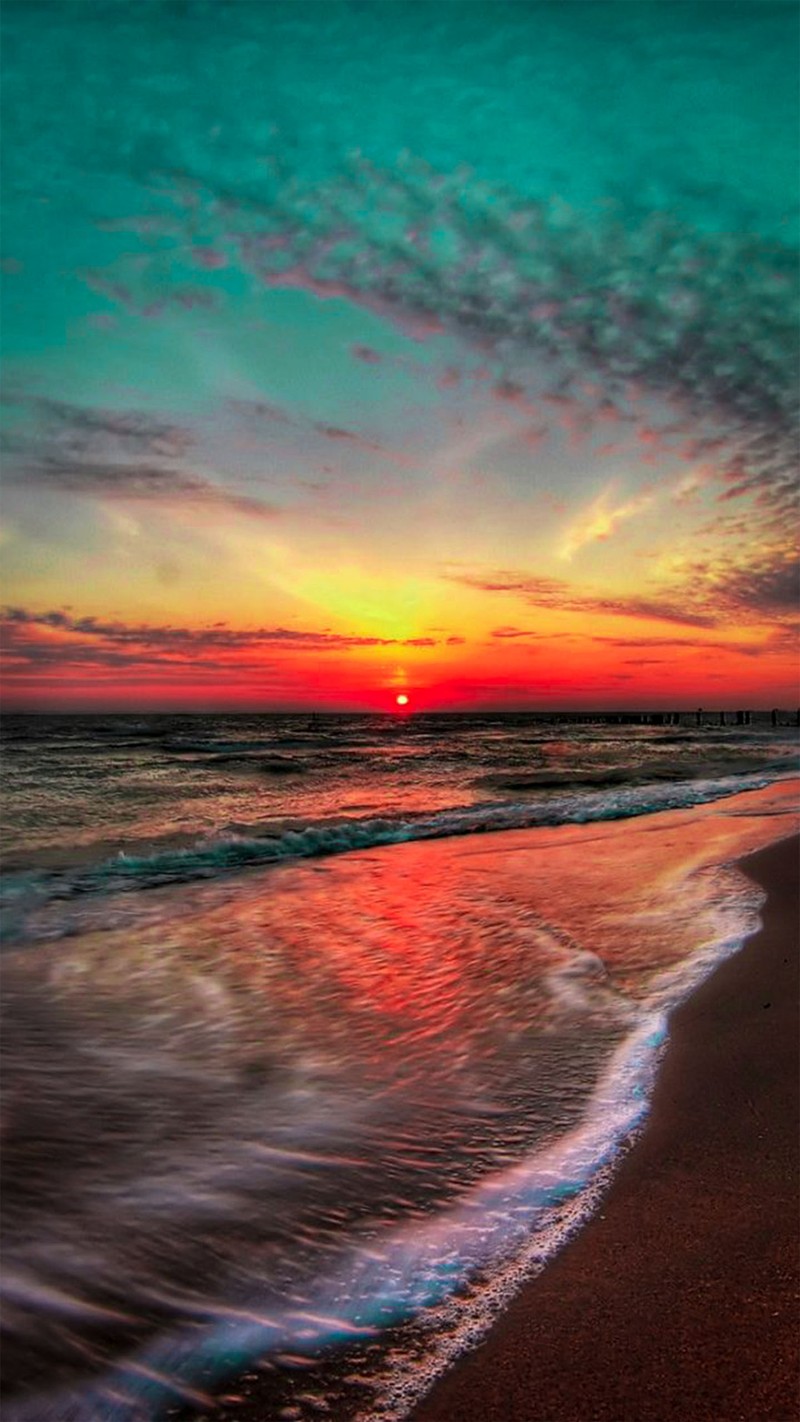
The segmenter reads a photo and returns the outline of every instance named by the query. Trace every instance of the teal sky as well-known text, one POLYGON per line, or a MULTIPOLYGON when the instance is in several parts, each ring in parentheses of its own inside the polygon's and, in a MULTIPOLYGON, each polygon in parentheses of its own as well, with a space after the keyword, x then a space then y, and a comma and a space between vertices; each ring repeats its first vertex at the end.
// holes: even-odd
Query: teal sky
MULTIPOLYGON (((770 696, 790 697, 785 641, 797 612, 791 535, 796 447, 798 140, 798 9, 787 3, 461 3, 97 0, 5 2, 3 21, 3 336, 5 602, 12 608, 10 676, 22 704, 87 704, 120 680, 135 697, 177 699, 197 704, 195 638, 217 621, 262 637, 237 694, 255 704, 297 704, 321 693, 302 660, 306 636, 374 637, 398 647, 431 637, 448 657, 400 668, 407 682, 447 701, 446 684, 501 699, 504 675, 516 700, 530 668, 486 669, 497 626, 553 637, 661 636, 676 621, 747 649, 730 686, 745 686, 759 647, 770 696)), ((590 660, 594 698, 659 696, 650 675, 590 660)), ((331 679, 336 703, 362 704, 371 673, 340 653, 331 679)), ((567 687, 578 675, 580 647, 550 683, 567 687)), ((373 669, 381 688, 399 680, 389 663, 373 669)))

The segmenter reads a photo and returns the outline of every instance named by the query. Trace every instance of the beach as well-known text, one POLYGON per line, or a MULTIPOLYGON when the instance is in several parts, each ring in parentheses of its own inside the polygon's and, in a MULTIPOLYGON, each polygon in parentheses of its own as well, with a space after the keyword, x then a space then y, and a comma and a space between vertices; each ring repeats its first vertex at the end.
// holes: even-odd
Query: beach
POLYGON ((481 1345, 443 1377, 412 1414, 413 1422, 496 1422, 537 1418, 537 1422, 617 1422, 622 1417, 653 1422, 682 1417, 695 1422, 737 1422, 755 1418, 786 1422, 798 1414, 798 979, 798 841, 787 839, 742 861, 745 872, 767 892, 762 929, 675 1011, 645 1130, 621 1165, 599 1212, 542 1274, 525 1286, 481 1345))
POLYGON ((79 4, 5 0, 0 13, 3 140, 0 366, 5 404, 0 757, 0 1412, 3 1422, 785 1422, 800 1422, 800 1109, 798 1105, 797 840, 800 835, 799 552, 795 534, 800 363, 800 11, 787 0, 116 0, 79 4))
POLYGON ((453 1418, 557 1419, 792 1417, 797 1154, 795 978, 789 981, 796 912, 784 897, 795 855, 797 782, 783 778, 719 798, 716 782, 612 788, 540 807, 572 810, 572 821, 485 833, 496 807, 473 810, 470 831, 232 871, 224 844, 223 872, 205 878, 216 845, 51 873, 11 904, 24 945, 5 954, 5 1049, 13 1092, 5 1152, 5 1281, 16 1330, 4 1353, 9 1418, 22 1422, 129 1422, 177 1414, 241 1422, 453 1418), (642 795, 679 806, 639 813, 642 795), (124 872, 150 888, 120 889, 124 872))

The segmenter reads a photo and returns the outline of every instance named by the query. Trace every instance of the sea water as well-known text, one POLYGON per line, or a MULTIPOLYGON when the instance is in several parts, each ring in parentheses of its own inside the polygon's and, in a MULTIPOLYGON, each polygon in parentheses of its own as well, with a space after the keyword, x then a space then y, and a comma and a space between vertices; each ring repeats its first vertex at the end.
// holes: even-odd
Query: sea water
MULTIPOLYGON (((789 829, 795 742, 766 716, 746 727, 569 725, 534 718, 9 717, 4 728, 4 1383, 11 1422, 132 1422, 233 1384, 246 1394, 251 1363, 270 1381, 269 1416, 398 1417, 444 1363, 474 1338, 521 1277, 542 1265, 593 1209, 610 1169, 641 1123, 674 1002, 757 926, 758 895, 730 863, 789 829)), ((7 5, 5 193, 13 239, 4 291, 22 402, 37 341, 65 354, 55 395, 79 411, 129 396, 129 358, 146 322, 194 307, 203 319, 184 336, 168 395, 180 407, 212 390, 268 420, 257 375, 269 368, 271 400, 293 404, 283 365, 287 328, 313 311, 323 355, 304 372, 313 419, 335 421, 328 354, 353 306, 375 318, 364 338, 440 373, 422 338, 440 328, 461 363, 489 358, 505 393, 580 397, 587 426, 638 385, 664 424, 679 411, 701 454, 724 434, 779 524, 795 484, 796 19, 789 5, 110 4, 89 7, 7 5), (272 295, 262 332, 251 331, 254 299, 272 295)), ((54 437, 36 465, 21 451, 23 481, 61 477, 83 494, 73 448, 54 437)), ((353 383, 354 410, 377 415, 390 375, 353 383)), ((773 584, 755 571, 748 588, 763 619, 773 584)), ((161 410, 157 361, 152 387, 135 391, 137 408, 161 410)), ((409 419, 402 397, 386 428, 409 419)))
POLYGON ((275 1416, 400 1416, 439 1369, 477 1335, 521 1277, 541 1266, 592 1210, 615 1160, 640 1127, 673 1004, 757 926, 759 894, 730 862, 792 829, 794 730, 765 721, 748 727, 577 725, 526 718, 199 717, 10 718, 6 726, 8 804, 16 829, 6 880, 4 1163, 5 1382, 12 1419, 134 1419, 212 1394, 256 1363, 269 1370, 275 1416))

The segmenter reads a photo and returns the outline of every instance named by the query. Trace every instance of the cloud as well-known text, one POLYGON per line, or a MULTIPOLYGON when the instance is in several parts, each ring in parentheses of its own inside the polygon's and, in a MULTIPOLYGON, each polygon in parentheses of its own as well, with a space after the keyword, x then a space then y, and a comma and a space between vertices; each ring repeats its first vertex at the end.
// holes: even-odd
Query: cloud
POLYGON ((754 548, 744 544, 751 526, 747 520, 714 521, 701 532, 716 535, 715 543, 704 557, 680 560, 677 567, 696 603, 716 608, 720 617, 735 623, 769 621, 783 623, 800 609, 800 556, 792 534, 782 526, 779 537, 754 548), (732 551, 717 551, 726 536, 732 551), (734 546, 741 539, 743 547, 734 546))
POLYGON ((491 633, 492 638, 499 639, 519 639, 554 640, 569 635, 561 633, 542 633, 535 630, 518 628, 513 626, 502 626, 494 629, 491 633))
POLYGON ((387 448, 379 442, 357 432, 336 426, 314 422, 310 427, 328 440, 348 442, 363 450, 378 454, 383 458, 395 463, 406 465, 410 462, 407 458, 387 448))
POLYGON ((21 433, 8 434, 5 443, 9 457, 5 473, 9 483, 114 500, 178 504, 182 506, 225 508, 260 519, 272 519, 279 511, 268 502, 220 484, 185 465, 184 458, 195 442, 191 433, 180 425, 135 410, 119 411, 35 397, 11 402, 28 409, 31 420, 21 433))
POLYGON ((579 516, 566 532, 558 555, 565 561, 570 561, 577 552, 588 543, 605 540, 613 536, 622 524, 639 515, 652 505, 655 496, 651 491, 642 492, 619 504, 611 504, 614 490, 612 485, 601 492, 579 516))
POLYGON ((560 611, 628 617, 698 627, 714 627, 718 621, 712 611, 702 608, 694 610, 691 605, 679 605, 657 598, 651 599, 633 596, 612 596, 578 591, 565 581, 513 572, 481 573, 446 573, 442 575, 448 580, 488 593, 514 593, 530 605, 560 611))
POLYGON ((269 422, 286 425, 294 425, 296 422, 293 416, 285 409, 271 402, 264 400, 248 400, 237 398, 231 398, 226 402, 228 407, 240 417, 261 422, 269 422))
POLYGON ((38 458, 24 462, 7 474, 9 481, 24 486, 34 484, 56 491, 80 494, 121 501, 176 503, 181 506, 220 507, 261 519, 273 519, 279 511, 275 506, 254 497, 238 493, 190 471, 172 466, 121 462, 109 463, 92 462, 67 455, 42 453, 38 458))
MULTIPOLYGON (((246 666, 241 654, 262 652, 266 647, 278 651, 347 651, 358 648, 395 646, 425 648, 440 645, 434 637, 422 637, 403 640, 319 630, 260 627, 249 629, 232 629, 221 622, 197 628, 171 625, 130 624, 89 615, 79 616, 61 609, 38 613, 25 608, 9 606, 0 615, 5 655, 15 665, 66 664, 77 661, 109 666, 158 665, 201 665, 205 667, 246 666)), ((251 663, 257 670, 260 664, 257 658, 251 663)))
POLYGON ((226 403, 239 416, 249 420, 290 427, 296 430, 315 434, 327 441, 348 443, 364 451, 405 467, 413 462, 406 456, 361 432, 321 421, 316 421, 305 415, 291 411, 264 400, 249 400, 233 399, 226 403))
POLYGON ((711 572, 710 581, 715 594, 733 611, 739 610, 777 616, 797 612, 800 607, 800 555, 794 547, 765 550, 737 564, 732 562, 719 573, 711 572))
POLYGON ((635 649, 682 648, 694 651, 719 651, 753 657, 762 656, 777 650, 773 639, 766 643, 746 644, 715 640, 657 637, 634 638, 630 639, 604 636, 592 636, 591 641, 623 649, 635 649))
MULTIPOLYGON (((776 634, 792 625, 788 620, 800 610, 800 555, 793 544, 785 540, 756 551, 681 564, 681 585, 655 596, 617 595, 576 588, 567 581, 510 570, 483 572, 448 570, 442 574, 446 579, 489 594, 511 593, 530 605, 563 612, 609 615, 703 629, 719 628, 724 625, 759 626, 773 622, 776 634)), ((598 637, 593 639, 620 647, 691 646, 685 639, 654 637, 630 639, 598 637)), ((696 645, 754 656, 763 655, 764 645, 701 642, 696 645)), ((510 638, 535 635, 513 625, 496 628, 492 636, 510 638)))
MULTIPOLYGON (((240 263, 258 285, 304 289, 320 298, 344 297, 422 337, 429 331, 452 330, 509 363, 537 352, 552 372, 551 394, 592 386, 597 414, 631 386, 676 401, 694 421, 709 417, 755 487, 784 500, 796 457, 798 324, 795 255, 787 243, 762 240, 751 232, 699 230, 660 209, 649 215, 610 203, 589 217, 559 200, 537 201, 507 188, 476 181, 462 168, 447 174, 406 156, 389 172, 361 158, 349 158, 338 173, 310 187, 283 157, 262 165, 261 191, 238 190, 227 174, 224 188, 172 172, 162 196, 173 203, 173 230, 185 223, 187 251, 200 215, 212 241, 238 251, 240 263)), ((154 260, 152 274, 124 259, 105 273, 106 286, 117 281, 126 301, 136 285, 143 303, 163 287, 163 271, 154 260)), ((495 392, 501 400, 520 401, 525 393, 505 374, 495 392)), ((660 434, 651 430, 642 435, 658 453, 663 448, 660 434)))
POLYGON ((138 410, 116 410, 97 407, 88 407, 47 398, 35 398, 32 402, 34 411, 51 434, 86 447, 95 444, 98 439, 119 441, 130 447, 162 455, 183 454, 195 442, 191 433, 187 428, 138 410))
POLYGON ((4 395, 3 404, 26 411, 28 423, 23 435, 6 434, 6 446, 10 452, 24 452, 44 447, 51 455, 62 454, 67 457, 157 458, 181 458, 194 444, 194 437, 186 427, 146 412, 87 406, 38 396, 10 393, 4 395))
MULTIPOLYGON (((581 441, 604 420, 627 421, 622 405, 648 394, 667 401, 678 412, 683 445, 671 444, 670 427, 641 426, 639 442, 653 459, 668 453, 700 460, 709 456, 729 475, 728 498, 747 492, 757 504, 760 522, 790 516, 794 507, 798 426, 797 257, 786 241, 767 241, 745 231, 701 231, 661 210, 648 214, 609 202, 589 216, 557 199, 540 201, 458 171, 443 172, 405 155, 391 171, 354 156, 343 161, 341 169, 310 185, 284 152, 260 163, 261 179, 239 190, 228 172, 217 187, 211 168, 203 181, 173 165, 159 180, 160 201, 172 207, 153 220, 192 256, 200 223, 208 250, 229 252, 257 289, 282 287, 356 303, 421 339, 435 331, 455 332, 496 362, 494 398, 527 409, 524 387, 507 372, 530 368, 531 358, 549 377, 543 400, 573 402, 578 391, 585 393, 585 408, 571 431, 581 441), (691 427, 699 430, 692 455, 691 427)), ((118 258, 94 278, 108 297, 146 309, 170 293, 162 259, 139 252, 118 258)), ((567 532, 564 552, 567 559, 589 540, 611 536, 642 507, 629 501, 595 510, 595 520, 567 532)), ((373 454, 400 459, 363 434, 318 426, 316 432, 333 439, 351 438, 373 454)), ((352 357, 373 365, 378 355, 370 346, 353 346, 352 357)), ((674 493, 679 500, 691 497, 698 484, 691 479, 674 493)), ((538 421, 527 437, 533 448, 543 439, 538 421)))
POLYGON ((678 504, 687 504, 694 500, 701 489, 719 478, 719 471, 711 464, 701 464, 692 469, 679 479, 677 483, 672 489, 671 496, 674 502, 678 504))

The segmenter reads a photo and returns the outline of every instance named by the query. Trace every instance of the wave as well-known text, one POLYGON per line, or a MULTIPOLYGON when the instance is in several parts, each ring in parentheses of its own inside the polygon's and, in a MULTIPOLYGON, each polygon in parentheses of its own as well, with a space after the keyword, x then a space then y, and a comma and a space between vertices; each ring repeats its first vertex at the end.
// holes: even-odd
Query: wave
MULTIPOLYGON (((416 1153, 408 1166, 409 1150, 431 1134, 419 1128, 419 1102, 414 1081, 407 1099, 414 1125, 410 1138, 405 1117, 391 1116, 389 1132, 370 1115, 375 1102, 342 1090, 342 1082, 353 1078, 330 1078, 331 1060, 324 1049, 311 1061, 303 1039, 289 1038, 291 1058, 279 1053, 280 1060, 302 1063, 301 1079, 292 1071, 254 1075, 249 1043, 266 1041, 267 1061, 277 1040, 272 1015, 279 998, 274 955, 263 953, 267 918, 259 918, 256 935, 262 978, 254 980, 250 965, 244 969, 244 999, 231 1002, 232 1020, 240 1021, 240 1011, 251 1012, 261 1003, 266 1015, 241 1035, 247 1077, 229 1071, 232 1063, 219 1017, 222 996, 207 969, 222 949, 222 962, 240 961, 238 946, 248 941, 254 927, 246 902, 240 912, 248 939, 219 944, 212 919, 202 922, 196 942, 214 941, 211 958, 186 956, 183 946, 192 936, 173 944, 171 960, 181 977, 153 975, 153 962, 143 946, 150 997, 143 999, 134 956, 126 957, 121 980, 114 965, 123 939, 107 955, 109 977, 85 969, 91 960, 100 969, 103 958, 75 959, 85 965, 79 981, 58 951, 50 961, 59 961, 59 977, 53 979, 46 955, 37 966, 36 955, 19 954, 11 971, 20 986, 27 982, 33 1043, 36 1049, 36 1088, 41 1101, 42 1072, 39 1051, 43 1013, 51 1002, 59 1025, 65 992, 77 1015, 73 1037, 81 1065, 79 1096, 90 1139, 94 1138, 96 1113, 84 1103, 91 1102, 92 1084, 84 1072, 102 1087, 105 1106, 127 1077, 147 1141, 151 1140, 152 1110, 147 1093, 159 1104, 167 1091, 176 1091, 175 1109, 154 1106, 163 1131, 156 1137, 158 1170, 153 1170, 137 1151, 130 1154, 140 1173, 134 1190, 123 1180, 129 1233, 137 1214, 153 1245, 161 1227, 169 1239, 181 1241, 184 1231, 176 1227, 176 1208, 187 1209, 186 1218, 213 1232, 218 1218, 238 1221, 231 1233, 238 1242, 238 1228, 245 1219, 252 1227, 258 1199, 267 1207, 270 1233, 290 1226, 301 1183, 318 1198, 323 1218, 333 1197, 337 1235, 342 1247, 328 1250, 324 1233, 301 1236, 312 1250, 293 1271, 281 1252, 281 1271, 289 1270, 287 1287, 276 1288, 271 1271, 260 1266, 272 1256, 252 1251, 254 1267, 237 1258, 234 1273, 200 1284, 194 1254, 189 1258, 191 1287, 183 1287, 180 1271, 169 1258, 169 1286, 146 1277, 138 1295, 126 1280, 124 1299, 149 1299, 148 1319, 157 1305, 156 1329, 142 1341, 137 1333, 127 1354, 112 1356, 90 1377, 77 1377, 70 1386, 66 1369, 53 1376, 55 1391, 49 1392, 43 1372, 36 1378, 41 1391, 20 1394, 10 1401, 8 1416, 15 1422, 131 1422, 137 1417, 160 1417, 182 1400, 204 1405, 197 1386, 216 1388, 227 1378, 240 1373, 256 1358, 280 1357, 288 1352, 308 1360, 332 1344, 362 1342, 371 1352, 366 1369, 361 1355, 354 1364, 358 1372, 371 1372, 365 1384, 381 1394, 375 1412, 388 1420, 405 1416, 411 1403, 454 1356, 476 1340, 523 1277, 538 1271, 595 1210, 615 1164, 644 1119, 671 1008, 724 957, 734 952, 755 926, 761 895, 735 872, 696 865, 691 848, 675 847, 673 866, 690 871, 682 897, 694 947, 687 957, 665 958, 662 970, 648 982, 642 1000, 631 997, 625 1019, 609 1038, 604 1024, 598 1037, 610 1051, 599 1071, 575 1079, 590 1082, 580 1110, 558 1133, 527 1134, 532 1102, 523 1095, 528 1145, 518 1154, 517 1118, 509 1121, 508 1148, 473 1175, 471 1168, 456 1193, 438 1192, 424 1205, 412 1182, 418 1170, 416 1153), (176 1171, 172 1151, 182 1149, 179 1122, 186 1123, 186 1101, 208 1104, 209 1115, 196 1117, 190 1109, 191 1145, 185 1177, 176 1171), (419 1335, 406 1331, 380 1361, 373 1356, 385 1327, 417 1319, 419 1335), (95 1038, 96 1024, 104 1020, 102 984, 111 984, 118 1020, 95 1038), (373 1157, 367 1148, 371 1120, 375 1123, 384 1168, 376 1174, 364 1168, 373 1157), (355 1188, 368 1213, 358 1208, 347 1217, 349 1224, 338 1233, 348 1189, 355 1188), (380 1216, 386 1223, 375 1234, 376 1200, 387 1180, 391 1210, 380 1216), (184 1037, 178 1027, 186 1015, 195 1027, 201 1015, 210 1035, 184 1037), (125 1059, 118 1023, 134 1023, 133 1050, 125 1059), (165 1055, 143 1049, 164 1034, 169 1044, 165 1055), (130 983, 138 1011, 119 1013, 130 983), (288 1171, 293 1175, 290 1190, 274 1188, 278 1175, 288 1171), (164 1007, 180 1016, 165 1032, 164 1007), (84 982, 95 980, 91 1003, 85 997, 84 982), (230 1145, 245 1148, 240 1168, 230 1145), (183 1041, 188 1055, 173 1056, 174 1047, 183 1041), (250 1172, 253 1161, 259 1171, 257 1190, 250 1172), (280 1215, 280 1199, 287 1200, 288 1216, 280 1215), (158 1014, 147 1011, 148 1000, 158 1004, 158 1014), (171 1153, 167 1161, 162 1155, 162 1139, 171 1153), (303 1181, 297 1181, 296 1166, 302 1162, 303 1181), (345 1116, 340 1106, 347 1101, 352 1109, 345 1116), (328 1133, 332 1122, 336 1125, 333 1139, 328 1133), (141 1023, 150 1035, 140 1037, 141 1023), (40 991, 46 982, 52 991, 40 991)), ((604 964, 592 936, 582 943, 576 940, 554 955, 552 967, 543 959, 545 993, 570 1009, 570 1042, 574 1039, 576 1009, 582 1024, 581 1040, 593 1017, 593 1004, 581 1000, 580 986, 602 983, 604 964)), ((93 1329, 124 1329, 126 1318, 86 1313, 97 1295, 87 1296, 83 1274, 76 1289, 67 1278, 47 1295, 39 1288, 45 1281, 29 1272, 12 1278, 23 1306, 37 1317, 39 1309, 48 1310, 93 1340, 93 1329)), ((475 1124, 490 1103, 489 1134, 495 1137, 503 1089, 493 1071, 483 1076, 479 1059, 477 1077, 471 1072, 465 1080, 468 1094, 457 1096, 459 1120, 466 1104, 467 1141, 475 1143, 475 1124), (481 1083, 493 1086, 488 1099, 481 1083)), ((346 910, 359 907, 358 895, 337 899, 335 877, 310 875, 319 885, 320 902, 337 902, 336 939, 348 944, 346 957, 352 966, 352 946, 345 928, 356 923, 346 910)), ((501 884, 488 902, 480 895, 469 900, 478 911, 487 936, 485 962, 496 962, 495 942, 490 936, 498 908, 505 924, 509 919, 509 902, 501 884)), ((673 894, 663 891, 663 861, 647 847, 647 854, 658 867, 658 915, 666 930, 671 954, 676 953, 673 894)), ((427 964, 442 951, 422 924, 421 937, 431 958, 420 963, 420 984, 427 983, 438 1016, 441 1009, 440 983, 427 972, 427 964)), ((502 1077, 516 1109, 521 1102, 521 1059, 516 1053, 508 1078, 502 1077)), ((50 1032, 56 1086, 70 1081, 60 1040, 50 1032)), ((449 902, 453 887, 434 870, 433 922, 442 927, 438 910, 442 893, 449 902)), ((423 1179, 453 1161, 454 1137, 446 1135, 445 1153, 424 1164, 423 1179)), ((516 951, 505 954, 515 983, 531 985, 528 970, 516 951)), ((315 1000, 320 997, 320 958, 313 954, 306 982, 315 1000)), ((252 880, 249 895, 262 911, 272 896, 264 894, 259 879, 252 880)), ((397 900, 391 896, 383 908, 383 921, 395 927, 397 900)), ((530 912, 510 916, 529 939, 532 922, 530 912)), ((296 926, 300 941, 308 941, 307 925, 314 922, 313 912, 296 926)), ((162 967, 164 935, 160 923, 153 936, 162 967)), ((496 985, 500 1001, 507 1002, 509 981, 501 975, 496 985)), ((80 1151, 96 1173, 100 1157, 95 1144, 93 1151, 80 1151)), ((296 961, 291 954, 286 959, 295 1002, 296 961)), ((97 1297, 100 1307, 116 1307, 116 1298, 101 1290, 97 1297)), ((62 1184, 58 1184, 56 1218, 65 1216, 62 1184)), ((193 913, 202 913, 192 892, 181 901, 193 913)), ((475 974, 482 1002, 487 978, 482 969, 475 974)), ((751 834, 752 808, 736 842, 751 834)), ((347 1054, 356 1049, 356 1033, 346 1031, 347 1054)), ((231 994, 234 982, 223 975, 216 981, 231 994)), ((146 1258, 164 1261, 161 1249, 150 1248, 146 1258)), ((32 1191, 20 1178, 27 1209, 32 1191)), ((403 901, 407 882, 401 874, 397 884, 403 901)), ((561 1081, 562 1052, 559 1047, 556 1080, 561 1081)), ((539 1057, 529 1060, 539 1082, 539 1057)), ((370 1052, 376 1040, 370 1032, 364 1044, 370 1052)), ((200 1268, 212 1251, 200 1249, 200 1268)), ((243 885, 235 894, 247 900, 249 890, 243 885)), ((377 938, 364 944, 368 958, 377 938)), ((109 1237, 114 1248, 119 1237, 116 1228, 109 1237)), ((344 864, 340 886, 350 877, 344 864)), ((277 903, 273 910, 279 917, 286 911, 277 903)), ((15 1022, 25 1022, 16 1004, 15 1022)), ((128 955, 129 935, 124 935, 124 952, 128 955)), ((396 1110, 397 1093, 392 1091, 392 1110, 396 1110)), ((440 1044, 449 1061, 449 1045, 440 1044)), ((370 1076, 370 1092, 379 1084, 370 1076)), ((484 1020, 495 1022, 492 1010, 484 1020)), ((101 1283, 112 1276, 102 1271, 101 1283)), ((461 1038, 460 1018, 455 1031, 461 1038)))
POLYGON ((214 767, 223 767, 273 775, 293 775, 305 773, 307 766, 298 760, 289 757, 272 755, 268 756, 245 751, 241 753, 204 753, 201 759, 187 758, 186 763, 193 766, 198 765, 214 767))
MULTIPOLYGON (((462 1310, 454 1351, 460 1351, 484 1331, 493 1316, 526 1276, 539 1271, 595 1211, 624 1141, 633 1137, 641 1126, 666 1033, 665 1017, 655 1012, 645 1017, 613 1056, 578 1127, 561 1140, 475 1186, 449 1208, 423 1220, 404 1223, 376 1247, 368 1240, 354 1246, 331 1275, 319 1281, 317 1296, 296 1306, 264 1308, 262 1300, 246 1300, 231 1308, 214 1302, 197 1307, 193 1326, 164 1333, 140 1351, 81 1387, 10 1401, 8 1422, 134 1422, 135 1417, 158 1415, 176 1401, 212 1401, 196 1392, 198 1378, 213 1387, 243 1369, 253 1358, 288 1350, 308 1358, 327 1346, 368 1339, 424 1309, 440 1308, 457 1288, 482 1269, 494 1271, 465 1320, 462 1310)), ((399 1370, 382 1416, 401 1418, 414 1398, 428 1389, 443 1363, 439 1360, 413 1383, 399 1370)))
POLYGON ((18 937, 14 920, 32 900, 63 899, 90 893, 146 889, 214 878, 246 869, 288 860, 330 856, 411 841, 631 818, 668 810, 688 808, 747 791, 761 789, 793 773, 784 769, 698 779, 640 784, 617 784, 606 776, 602 788, 576 788, 574 775, 570 776, 571 787, 536 800, 491 802, 443 810, 429 815, 349 818, 230 829, 203 837, 190 845, 150 847, 140 854, 123 851, 110 858, 66 869, 19 872, 6 876, 0 893, 0 905, 10 917, 5 927, 6 943, 18 937))
POLYGON ((643 1129, 659 1063, 668 1041, 670 1012, 725 958, 734 954, 758 927, 762 893, 742 885, 736 905, 718 915, 711 941, 655 979, 647 1003, 631 1014, 630 1028, 611 1053, 574 1127, 507 1167, 494 1170, 432 1214, 418 1209, 379 1239, 357 1232, 332 1266, 321 1271, 311 1292, 281 1301, 267 1288, 242 1293, 232 1304, 223 1298, 184 1299, 183 1319, 76 1387, 10 1399, 8 1422, 129 1422, 168 1415, 177 1402, 213 1407, 211 1398, 196 1388, 215 1390, 253 1362, 290 1354, 296 1363, 318 1361, 323 1350, 374 1341, 392 1327, 426 1315, 419 1339, 406 1332, 371 1372, 363 1357, 355 1358, 357 1380, 378 1397, 380 1414, 388 1422, 401 1422, 447 1366, 479 1341, 525 1280, 539 1273, 597 1211, 621 1159, 643 1129))
MULTIPOLYGON (((678 785, 689 779, 691 768, 684 759, 665 757, 644 763, 603 767, 595 769, 544 767, 540 769, 503 770, 480 776, 473 782, 477 785, 512 792, 546 791, 556 789, 590 790, 668 782, 678 785)), ((752 759, 730 756, 719 758, 715 761, 704 760, 702 780, 715 781, 734 776, 739 778, 754 770, 752 759)), ((762 763, 758 768, 762 774, 790 772, 795 768, 793 762, 787 758, 762 763)))

